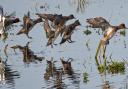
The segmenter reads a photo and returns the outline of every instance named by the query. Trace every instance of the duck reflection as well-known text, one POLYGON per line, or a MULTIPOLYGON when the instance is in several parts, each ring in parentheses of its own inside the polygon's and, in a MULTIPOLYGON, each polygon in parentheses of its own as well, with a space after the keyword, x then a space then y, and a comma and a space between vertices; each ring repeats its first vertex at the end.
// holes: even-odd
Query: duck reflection
POLYGON ((65 62, 64 58, 60 58, 62 66, 63 67, 56 67, 55 62, 57 61, 53 61, 53 58, 50 59, 52 60, 47 60, 47 64, 46 71, 44 75, 44 80, 45 78, 47 85, 48 83, 49 88, 47 89, 54 89, 52 88, 59 89, 65 89, 69 86, 64 82, 67 81, 72 81, 70 82, 71 84, 72 85, 76 87, 79 87, 79 81, 80 83, 79 78, 80 75, 74 72, 72 67, 71 63, 73 59, 71 58, 70 58, 66 61, 65 62))
POLYGON ((53 61, 53 58, 50 59, 52 60, 46 60, 47 62, 46 73, 44 74, 44 78, 46 81, 48 85, 50 82, 50 85, 48 89, 53 89, 54 88, 59 89, 63 89, 65 86, 64 82, 62 81, 62 77, 63 73, 62 68, 58 68, 55 66, 55 62, 57 61, 53 61))
POLYGON ((20 73, 19 75, 18 71, 13 71, 11 68, 11 66, 6 64, 5 67, 5 78, 6 84, 9 84, 11 86, 9 87, 14 87, 15 85, 15 79, 20 78, 20 73))
POLYGON ((57 71, 56 73, 55 86, 53 87, 56 87, 58 89, 63 89, 63 87, 64 87, 62 83, 64 83, 62 81, 62 77, 63 71, 61 70, 57 71))
POLYGON ((63 58, 62 58, 60 59, 63 66, 64 75, 65 74, 72 75, 73 74, 73 70, 71 65, 71 61, 72 61, 74 60, 70 58, 66 61, 65 62, 63 58))
POLYGON ((1 56, 0 59, 0 81, 6 80, 5 79, 5 66, 3 62, 1 56))
POLYGON ((68 78, 75 87, 79 87, 79 81, 80 83, 79 76, 81 76, 77 73, 75 73, 72 67, 71 62, 74 60, 71 58, 69 58, 66 62, 64 58, 60 58, 63 68, 63 73, 66 77, 67 75, 67 80, 68 78))
POLYGON ((107 74, 106 76, 107 70, 107 64, 106 59, 101 62, 100 60, 100 62, 96 59, 97 68, 101 76, 102 82, 104 84, 100 85, 102 86, 102 89, 113 89, 111 85, 110 87, 110 83, 106 78, 107 74))
POLYGON ((106 80, 106 74, 102 75, 101 76, 103 84, 101 85, 102 87, 102 89, 113 89, 111 85, 110 86, 111 83, 110 82, 106 80))
POLYGON ((30 42, 29 42, 25 45, 27 46, 23 46, 17 45, 10 47, 15 50, 13 51, 16 53, 15 49, 18 49, 22 52, 23 56, 23 62, 27 63, 28 64, 31 62, 35 62, 36 64, 36 60, 41 61, 43 61, 41 60, 45 58, 43 57, 39 57, 36 55, 34 53, 29 47, 30 42))
POLYGON ((14 88, 15 84, 15 79, 20 77, 20 73, 19 75, 18 71, 14 71, 12 70, 10 65, 7 64, 7 58, 4 62, 0 56, 0 84, 4 85, 2 84, 7 84, 10 86, 8 87, 14 88))
POLYGON ((53 61, 53 58, 50 59, 52 60, 46 60, 47 62, 46 73, 44 75, 45 80, 49 80, 51 76, 52 77, 53 77, 57 71, 56 67, 55 66, 55 62, 57 61, 53 61))

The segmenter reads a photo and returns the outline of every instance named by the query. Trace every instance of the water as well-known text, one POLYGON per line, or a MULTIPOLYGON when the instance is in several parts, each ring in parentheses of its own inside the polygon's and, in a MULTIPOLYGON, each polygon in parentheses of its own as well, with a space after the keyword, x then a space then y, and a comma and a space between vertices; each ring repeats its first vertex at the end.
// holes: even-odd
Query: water
MULTIPOLYGON (((11 1, 5 0, 1 0, 0 4, 4 7, 4 11, 10 13, 16 10, 16 16, 22 20, 23 15, 30 11, 33 19, 38 17, 34 14, 38 12, 43 13, 54 13, 66 15, 73 14, 81 22, 82 26, 77 27, 78 30, 73 33, 72 39, 76 42, 72 43, 74 44, 66 43, 62 45, 58 45, 53 48, 45 46, 47 41, 44 30, 43 31, 42 23, 36 25, 30 33, 33 39, 28 39, 24 34, 17 36, 16 33, 20 30, 22 22, 18 23, 14 29, 8 33, 14 33, 14 35, 9 35, 9 38, 5 42, 1 41, 0 43, 1 55, 2 59, 4 60, 8 59, 7 64, 7 71, 4 72, 8 74, 6 75, 4 81, 0 82, 0 88, 3 89, 54 89, 58 88, 69 89, 122 89, 128 89, 127 87, 128 83, 127 66, 124 74, 109 74, 111 73, 104 74, 100 74, 97 67, 95 60, 95 52, 102 35, 98 35, 95 30, 90 28, 93 34, 87 36, 82 32, 88 29, 84 27, 87 25, 86 20, 87 18, 101 16, 107 19, 113 25, 117 25, 123 22, 128 26, 127 16, 128 16, 127 10, 128 6, 127 0, 86 0, 84 6, 80 9, 78 9, 79 5, 77 0, 9 0, 11 1), (38 61, 27 62, 27 63, 23 61, 23 55, 20 50, 16 49, 17 55, 10 47, 17 44, 23 46, 30 41, 31 41, 29 48, 39 57, 46 57, 42 62, 38 61), (71 74, 66 73, 62 74, 62 82, 57 83, 56 79, 58 78, 57 73, 61 75, 61 73, 63 66, 60 59, 64 57, 65 61, 72 57, 73 61, 71 63, 72 65, 71 74), (51 60, 56 61, 54 64, 56 69, 51 70, 49 74, 48 69, 48 65, 46 60, 51 60), (88 72, 88 83, 83 82, 83 73, 88 72), (5 55, 3 51, 6 44, 9 45, 7 50, 8 58, 5 55), (109 84, 109 88, 104 88, 105 82, 109 84), (45 10, 39 7, 45 4, 45 10), (86 45, 87 41, 90 49, 89 51, 86 45), (45 75, 50 76, 49 79, 45 78, 45 75)), ((118 31, 116 35, 110 40, 110 44, 107 46, 106 55, 108 57, 108 61, 110 61, 109 57, 111 54, 111 59, 114 60, 123 61, 123 59, 127 60, 128 56, 127 55, 128 52, 127 47, 127 38, 128 40, 127 32, 125 37, 121 36, 118 31), (124 40, 126 43, 126 48, 124 48, 124 40)), ((60 36, 56 41, 56 43, 60 43, 60 36)), ((71 23, 75 20, 71 20, 67 24, 71 23)))

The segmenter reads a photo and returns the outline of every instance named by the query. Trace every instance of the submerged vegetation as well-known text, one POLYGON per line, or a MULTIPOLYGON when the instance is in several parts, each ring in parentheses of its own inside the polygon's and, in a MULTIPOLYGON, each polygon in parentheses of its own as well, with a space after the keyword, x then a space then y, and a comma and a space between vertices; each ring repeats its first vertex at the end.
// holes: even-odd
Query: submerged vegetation
POLYGON ((84 73, 83 74, 83 78, 84 76, 83 81, 83 82, 87 83, 89 81, 88 78, 88 73, 86 72, 84 73))
POLYGON ((126 36, 126 31, 124 29, 120 31, 120 35, 125 36, 126 36))
POLYGON ((112 61, 108 66, 108 72, 113 74, 120 73, 124 73, 125 71, 125 63, 124 62, 120 62, 112 61))
POLYGON ((92 33, 91 31, 87 29, 87 30, 84 31, 84 34, 89 35, 92 33))
POLYGON ((119 73, 124 74, 125 72, 125 62, 121 62, 115 61, 108 62, 104 61, 104 63, 99 64, 97 59, 96 61, 98 68, 99 72, 102 73, 107 72, 113 74, 118 74, 119 73))

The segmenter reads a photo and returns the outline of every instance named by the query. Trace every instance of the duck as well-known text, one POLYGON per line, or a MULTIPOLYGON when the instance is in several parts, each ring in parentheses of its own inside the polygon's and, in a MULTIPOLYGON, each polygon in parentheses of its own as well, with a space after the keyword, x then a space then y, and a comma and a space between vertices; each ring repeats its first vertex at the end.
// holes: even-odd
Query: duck
POLYGON ((4 7, 0 6, 0 38, 4 32, 5 28, 5 24, 4 26, 5 22, 6 16, 5 18, 3 8, 4 7))
POLYGON ((15 16, 15 12, 12 13, 8 15, 4 15, 3 7, 1 5, 0 8, 0 36, 4 36, 2 35, 7 32, 12 26, 15 22, 16 23, 20 22, 20 19, 15 17, 14 14, 15 16))
POLYGON ((33 38, 28 35, 29 33, 36 24, 42 22, 42 18, 32 19, 30 17, 30 13, 29 11, 27 15, 24 15, 23 20, 23 26, 19 32, 18 31, 17 35, 23 34, 27 34, 25 35, 30 39, 31 39, 33 38))
POLYGON ((54 42, 59 35, 62 31, 65 26, 66 22, 70 20, 75 19, 74 15, 72 14, 68 15, 70 16, 63 16, 61 17, 56 21, 56 19, 54 23, 53 21, 54 25, 55 26, 53 26, 55 30, 55 34, 53 42, 54 44, 54 42), (59 23, 57 24, 55 24, 55 22, 59 23))
POLYGON ((46 33, 46 38, 48 38, 48 41, 46 46, 52 45, 51 46, 53 49, 52 41, 55 35, 55 31, 51 29, 50 25, 49 24, 48 19, 45 19, 44 24, 44 29, 46 33))
POLYGON ((122 23, 117 26, 113 26, 111 25, 104 27, 106 28, 104 34, 99 43, 98 49, 95 56, 96 60, 97 58, 97 57, 99 53, 99 52, 102 48, 103 52, 103 58, 105 58, 106 45, 110 44, 109 43, 109 40, 115 35, 118 30, 123 29, 128 29, 125 25, 126 24, 122 23))
POLYGON ((110 26, 110 24, 105 18, 101 17, 96 17, 87 19, 86 18, 86 22, 91 25, 88 27, 97 28, 101 28, 102 31, 105 31, 108 26, 110 26))
POLYGON ((71 24, 66 26, 64 30, 62 39, 60 43, 61 44, 65 43, 67 41, 70 43, 75 42, 71 40, 71 34, 72 36, 74 29, 75 31, 76 26, 77 26, 81 25, 79 21, 80 20, 76 20, 75 22, 71 24))
POLYGON ((43 14, 37 13, 35 14, 44 19, 47 19, 53 23, 55 25, 51 25, 55 28, 56 25, 61 25, 61 26, 65 24, 66 22, 67 21, 71 19, 74 19, 75 18, 73 14, 71 14, 68 16, 62 16, 62 14, 43 14))
POLYGON ((56 16, 58 15, 56 14, 44 14, 36 13, 37 16, 41 18, 50 20, 52 23, 54 21, 56 16))
POLYGON ((12 25, 12 24, 20 22, 20 19, 18 18, 8 18, 10 19, 6 19, 5 22, 5 28, 7 28, 7 27, 12 25))

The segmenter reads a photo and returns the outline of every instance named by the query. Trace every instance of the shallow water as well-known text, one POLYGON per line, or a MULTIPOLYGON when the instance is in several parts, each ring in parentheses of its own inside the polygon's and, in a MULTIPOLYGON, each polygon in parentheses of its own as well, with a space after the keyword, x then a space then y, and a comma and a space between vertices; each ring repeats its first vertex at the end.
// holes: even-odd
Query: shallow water
MULTIPOLYGON (((127 0, 86 0, 86 2, 82 8, 78 9, 78 0, 9 0, 11 1, 5 0, 1 0, 0 4, 4 7, 4 11, 10 13, 16 10, 16 16, 22 20, 23 15, 27 13, 27 11, 31 11, 31 17, 36 18, 35 13, 39 12, 42 13, 54 13, 66 15, 73 14, 81 22, 82 26, 77 27, 78 31, 75 31, 72 38, 75 42, 71 44, 70 43, 66 43, 60 46, 61 45, 54 46, 54 48, 46 47, 46 43, 47 41, 44 30, 43 31, 42 23, 36 25, 30 33, 33 39, 28 39, 24 34, 17 36, 16 34, 20 29, 22 27, 18 26, 23 22, 18 23, 14 29, 8 33, 14 33, 14 35, 9 35, 9 38, 4 42, 0 40, 0 48, 1 56, 5 61, 7 58, 7 65, 8 72, 4 71, 8 74, 8 78, 6 75, 4 81, 0 82, 0 88, 3 89, 56 89, 59 85, 63 89, 120 89, 127 89, 128 83, 127 66, 126 64, 126 69, 124 74, 109 74, 111 73, 104 74, 100 74, 97 67, 95 60, 95 52, 102 35, 98 35, 94 29, 89 28, 92 32, 92 34, 87 36, 82 32, 88 29, 84 27, 87 25, 86 20, 87 18, 101 16, 107 19, 113 25, 117 25, 123 22, 128 26, 127 16, 128 16, 127 10, 128 6, 127 0), (53 70, 53 75, 49 77, 49 79, 45 78, 45 74, 49 73, 48 70, 47 60, 51 60, 53 57, 53 61, 57 61, 55 63, 56 71, 60 71, 63 67, 59 58, 63 58, 67 61, 69 57, 73 59, 72 64, 72 74, 62 74, 62 82, 58 85, 56 83, 56 77, 53 70), (38 61, 35 61, 27 63, 23 61, 23 57, 22 53, 18 50, 16 50, 17 54, 13 51, 10 47, 17 44, 23 46, 30 41, 31 41, 29 48, 36 54, 41 57, 46 57, 42 62, 38 61), (88 77, 88 83, 83 82, 83 73, 87 72, 89 76, 88 77), (3 51, 6 44, 9 45, 7 50, 8 58, 5 55, 3 51), (105 84, 105 81, 109 81, 110 88, 103 88, 105 84), (46 8, 42 9, 39 7, 46 4, 46 8), (87 41, 90 50, 89 51, 86 45, 87 41)), ((110 55, 112 60, 116 60, 123 61, 123 59, 128 60, 127 52, 128 53, 127 47, 127 43, 128 35, 127 37, 127 30, 125 38, 117 32, 116 36, 115 36, 110 40, 110 44, 107 46, 106 55, 108 57, 108 61, 112 61, 109 59, 110 55), (125 49, 124 41, 125 41, 126 47, 125 49)), ((60 43, 60 38, 56 39, 56 43, 60 43)), ((72 22, 75 20, 71 20, 67 24, 72 22)))

